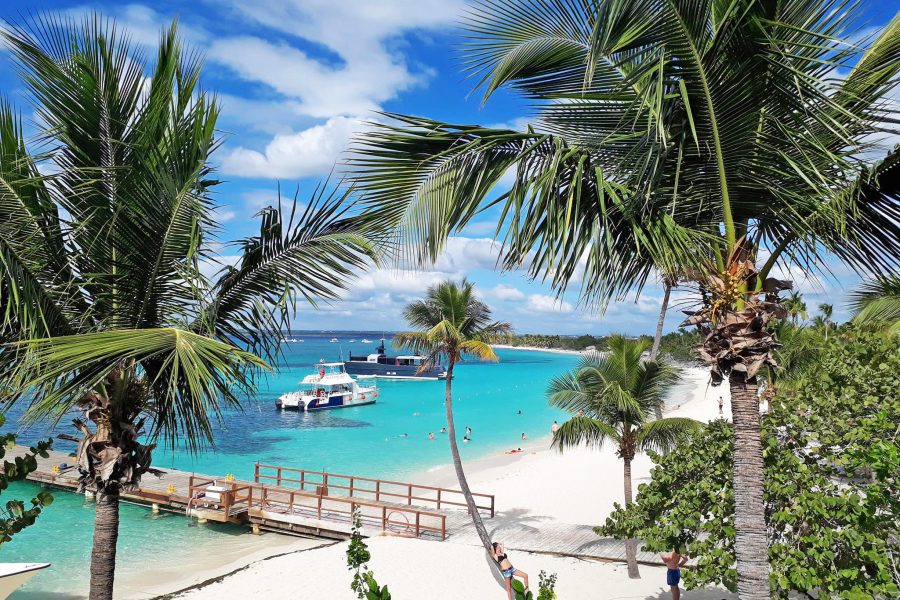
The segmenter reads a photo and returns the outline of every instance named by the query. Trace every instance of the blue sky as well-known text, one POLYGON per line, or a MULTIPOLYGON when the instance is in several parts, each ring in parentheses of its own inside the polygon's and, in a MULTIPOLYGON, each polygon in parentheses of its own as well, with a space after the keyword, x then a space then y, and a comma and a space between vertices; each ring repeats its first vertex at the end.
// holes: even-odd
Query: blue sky
MULTIPOLYGON (((0 7, 0 17, 19 22, 31 11, 58 10, 77 15, 94 9, 118 20, 141 47, 151 52, 161 29, 177 16, 185 40, 206 56, 203 85, 218 93, 223 110, 219 125, 225 140, 215 159, 224 182, 216 192, 227 241, 250 234, 255 229, 252 215, 275 199, 277 185, 290 194, 299 185, 301 199, 340 161, 349 139, 376 110, 410 113, 458 123, 523 124, 530 114, 525 101, 501 91, 484 107, 461 72, 456 50, 458 18, 466 5, 460 0, 201 0, 186 2, 159 0, 147 3, 7 0, 0 7)), ((316 312, 304 306, 294 323, 301 329, 402 329, 401 307, 439 279, 466 276, 475 281, 498 318, 510 321, 519 332, 571 333, 648 332, 654 329, 662 291, 654 284, 640 298, 615 304, 603 315, 580 311, 573 296, 556 301, 550 289, 515 272, 502 274, 493 269, 497 251, 488 237, 493 225, 486 216, 450 241, 444 255, 428 271, 412 272, 384 269, 364 273, 344 300, 316 312)), ((837 264, 832 279, 791 272, 812 310, 820 302, 835 302, 838 319, 846 315, 842 299, 858 278, 837 264)), ((28 115, 30 111, 6 53, 0 51, 0 88, 28 115)), ((862 28, 871 30, 885 23, 900 7, 900 0, 867 1, 862 28)), ((680 315, 672 312, 666 330, 676 328, 680 315)))

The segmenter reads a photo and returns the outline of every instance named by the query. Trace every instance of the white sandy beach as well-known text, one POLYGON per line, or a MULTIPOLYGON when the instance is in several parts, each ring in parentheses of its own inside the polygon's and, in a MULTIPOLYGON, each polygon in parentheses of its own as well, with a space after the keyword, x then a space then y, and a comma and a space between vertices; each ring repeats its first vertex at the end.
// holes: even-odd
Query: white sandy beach
POLYGON ((583 350, 571 350, 565 349, 545 348, 530 346, 516 346, 505 344, 492 344, 491 347, 499 349, 518 350, 527 351, 544 352, 560 354, 567 354, 582 355, 587 352, 583 350))
MULTIPOLYGON (((472 490, 495 495, 499 514, 487 522, 490 529, 500 526, 508 519, 531 519, 539 536, 541 526, 602 523, 615 502, 623 502, 622 465, 610 446, 599 450, 582 449, 561 455, 549 449, 549 437, 532 443, 523 453, 495 455, 466 463, 472 490)), ((387 583, 397 600, 420 598, 442 600, 506 598, 487 567, 484 553, 468 541, 433 542, 395 537, 379 537, 368 540, 373 556, 371 565, 382 584, 387 583)), ((346 542, 321 548, 288 554, 253 563, 227 577, 217 579, 176 596, 188 600, 220 600, 232 598, 303 599, 352 599, 345 559, 346 542)), ((663 567, 641 565, 642 580, 629 580, 623 564, 516 551, 510 548, 510 556, 516 566, 530 574, 536 588, 538 571, 556 572, 559 576, 557 591, 562 600, 594 599, 667 598, 663 567)), ((672 398, 666 414, 708 421, 719 416, 717 400, 721 394, 725 401, 724 415, 730 415, 728 387, 708 388, 706 371, 697 367, 686 370, 683 397, 672 398)), ((415 481, 454 487, 455 480, 450 464, 422 474, 415 481)), ((632 467, 635 485, 648 479, 651 462, 640 456, 632 467)), ((733 597, 723 589, 690 592, 692 598, 720 599, 733 597)), ((194 576, 192 583, 173 582, 169 590, 182 589, 200 579, 194 576)))

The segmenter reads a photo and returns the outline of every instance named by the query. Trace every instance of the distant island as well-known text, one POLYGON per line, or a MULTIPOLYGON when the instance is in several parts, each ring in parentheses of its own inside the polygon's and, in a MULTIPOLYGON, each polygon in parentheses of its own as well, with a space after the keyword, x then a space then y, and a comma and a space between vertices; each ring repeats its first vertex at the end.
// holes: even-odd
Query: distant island
MULTIPOLYGON (((575 336, 552 334, 515 334, 492 340, 494 343, 512 346, 560 350, 581 351, 594 349, 600 351, 606 349, 608 336, 597 336, 586 334, 575 336)), ((682 328, 662 336, 660 347, 660 356, 667 355, 672 359, 679 361, 696 362, 696 356, 694 350, 701 342, 700 333, 682 328)), ((637 336, 652 342, 652 336, 646 335, 637 336)))

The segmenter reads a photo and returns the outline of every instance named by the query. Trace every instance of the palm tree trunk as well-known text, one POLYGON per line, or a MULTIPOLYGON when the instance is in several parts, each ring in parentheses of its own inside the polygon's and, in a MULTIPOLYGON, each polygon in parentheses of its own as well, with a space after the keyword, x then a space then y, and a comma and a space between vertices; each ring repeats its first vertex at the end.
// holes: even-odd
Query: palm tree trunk
MULTIPOLYGON (((637 550, 637 541, 633 539, 629 539, 625 541, 626 549, 626 558, 629 577, 633 579, 640 578, 639 568, 638 567, 636 554, 637 550)), ((632 504, 633 499, 632 488, 631 465, 631 459, 626 458, 624 461, 624 485, 625 503, 626 507, 632 504)))
POLYGON ((486 550, 490 553, 491 549, 491 541, 476 505, 467 481, 459 452, 456 436, 452 403, 452 381, 454 365, 452 358, 448 363, 445 391, 445 405, 449 439, 453 462, 460 488, 463 494, 476 530, 486 550))
MULTIPOLYGON (((661 339, 672 286, 668 281, 664 281, 664 295, 653 343, 650 354, 650 360, 655 361, 658 355, 661 342, 661 339)), ((662 405, 659 405, 654 408, 656 419, 662 419, 662 405)))
POLYGON ((732 371, 729 378, 735 439, 733 469, 733 484, 735 503, 735 525, 736 531, 735 548, 737 572, 737 590, 740 600, 764 600, 770 598, 767 534, 764 507, 764 483, 759 404, 755 379, 748 382, 742 373, 732 371))
POLYGON ((95 510, 94 532, 90 571, 90 600, 112 600, 113 594, 116 554, 119 520, 119 489, 113 484, 103 493, 98 493, 95 510))

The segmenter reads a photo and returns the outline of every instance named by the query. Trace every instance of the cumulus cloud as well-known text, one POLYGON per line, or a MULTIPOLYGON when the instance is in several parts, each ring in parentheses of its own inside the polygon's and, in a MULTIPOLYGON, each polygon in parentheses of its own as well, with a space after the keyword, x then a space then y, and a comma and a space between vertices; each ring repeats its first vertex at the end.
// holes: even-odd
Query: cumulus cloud
POLYGON ((504 284, 498 284, 498 285, 490 289, 486 293, 487 296, 500 300, 515 301, 525 299, 525 293, 515 287, 504 284))
POLYGON ((298 132, 278 134, 260 151, 239 146, 227 153, 222 161, 221 168, 223 173, 244 177, 297 178, 326 175, 332 170, 336 161, 345 149, 353 135, 364 128, 365 124, 358 119, 345 117, 333 117, 323 124, 314 126, 298 132))
POLYGON ((570 313, 574 312, 574 308, 572 304, 567 301, 559 299, 553 296, 541 294, 532 294, 527 297, 525 305, 525 309, 530 312, 539 313, 570 313))

